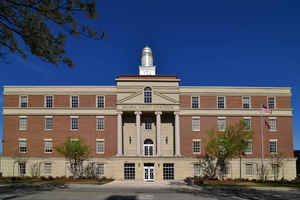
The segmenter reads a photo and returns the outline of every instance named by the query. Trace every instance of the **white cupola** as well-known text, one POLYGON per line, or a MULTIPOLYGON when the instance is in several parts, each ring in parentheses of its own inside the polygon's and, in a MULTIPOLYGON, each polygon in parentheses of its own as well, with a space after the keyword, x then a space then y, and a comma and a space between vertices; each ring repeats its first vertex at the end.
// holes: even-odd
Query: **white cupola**
POLYGON ((153 66, 153 56, 152 51, 150 47, 146 46, 143 50, 142 52, 141 59, 141 66, 139 66, 139 75, 156 75, 156 66, 153 66))

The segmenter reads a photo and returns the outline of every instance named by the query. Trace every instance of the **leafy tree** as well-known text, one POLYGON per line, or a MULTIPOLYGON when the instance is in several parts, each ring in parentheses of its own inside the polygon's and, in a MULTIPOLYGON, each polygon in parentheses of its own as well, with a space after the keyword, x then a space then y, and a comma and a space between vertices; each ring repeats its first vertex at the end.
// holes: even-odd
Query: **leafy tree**
POLYGON ((226 167, 226 163, 228 160, 238 156, 247 149, 248 140, 252 138, 253 132, 249 129, 247 129, 247 125, 245 121, 241 120, 241 121, 233 125, 228 126, 224 132, 216 132, 214 128, 208 131, 208 141, 206 147, 206 152, 211 156, 217 159, 216 164, 217 168, 220 170, 222 178, 225 173, 226 167))
POLYGON ((68 34, 77 36, 83 36, 96 39, 100 39, 104 37, 104 32, 94 30, 85 24, 79 25, 78 21, 80 14, 85 16, 88 19, 95 19, 98 15, 96 11, 96 1, 80 0, 0 0, 0 58, 4 58, 6 51, 19 54, 26 58, 27 54, 24 49, 28 49, 34 55, 43 60, 57 65, 61 63, 67 64, 70 68, 74 66, 72 60, 65 56, 65 41, 68 34))
POLYGON ((83 162, 89 158, 90 151, 88 145, 84 144, 83 140, 80 137, 75 140, 68 137, 66 141, 62 144, 55 146, 55 150, 65 157, 69 162, 70 164, 70 170, 74 178, 77 178, 81 176, 83 172, 83 162))

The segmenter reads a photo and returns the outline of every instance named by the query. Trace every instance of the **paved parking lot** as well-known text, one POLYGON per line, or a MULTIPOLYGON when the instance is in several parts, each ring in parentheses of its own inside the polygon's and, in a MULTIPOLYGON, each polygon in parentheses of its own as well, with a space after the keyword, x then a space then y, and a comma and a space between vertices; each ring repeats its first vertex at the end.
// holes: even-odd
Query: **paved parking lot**
POLYGON ((18 200, 22 199, 27 200, 44 200, 48 199, 59 200, 121 200, 150 200, 154 199, 161 200, 210 200, 215 199, 238 200, 248 199, 269 200, 300 199, 300 190, 288 188, 257 188, 235 187, 193 187, 187 186, 182 182, 152 182, 148 183, 140 182, 127 182, 115 181, 105 185, 94 185, 74 184, 65 186, 61 185, 44 184, 40 185, 25 184, 3 185, 0 186, 0 199, 13 199, 18 200))

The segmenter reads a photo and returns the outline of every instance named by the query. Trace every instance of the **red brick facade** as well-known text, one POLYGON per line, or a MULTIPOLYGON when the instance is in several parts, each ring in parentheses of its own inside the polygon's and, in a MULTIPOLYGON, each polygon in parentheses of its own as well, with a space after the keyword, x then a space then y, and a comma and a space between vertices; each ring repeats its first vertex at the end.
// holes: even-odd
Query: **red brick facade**
MULTIPOLYGON (((116 155, 117 151, 117 115, 108 115, 104 116, 105 129, 102 131, 96 131, 96 116, 92 115, 79 115, 79 129, 75 131, 70 130, 70 116, 62 115, 53 115, 53 130, 49 131, 45 131, 45 116, 37 115, 31 115, 27 116, 27 131, 20 131, 18 126, 19 122, 19 116, 13 115, 3 115, 3 156, 14 156, 18 150, 18 138, 27 138, 28 156, 54 157, 59 156, 55 151, 50 154, 44 153, 44 139, 53 139, 53 146, 60 144, 68 137, 75 138, 79 136, 91 146, 91 152, 93 157, 110 157, 116 155), (105 143, 105 154, 96 154, 96 139, 104 139, 105 143)), ((195 156, 192 152, 192 139, 202 139, 201 146, 201 155, 205 154, 205 143, 207 135, 207 131, 217 125, 217 116, 200 115, 200 131, 192 131, 192 115, 181 115, 180 120, 181 154, 184 156, 195 156)), ((270 156, 269 151, 269 140, 274 139, 278 139, 278 152, 284 152, 288 157, 293 157, 292 117, 281 117, 277 116, 277 131, 273 133, 264 128, 264 151, 266 157, 270 156)), ((251 117, 251 128, 255 134, 253 140, 253 154, 245 156, 253 158, 261 157, 261 137, 260 133, 261 121, 260 117, 254 116, 248 116, 251 117)), ((200 96, 200 109, 207 109, 209 110, 217 108, 217 96, 200 96)), ((79 108, 96 108, 96 95, 79 95, 79 108)), ((53 108, 70 108, 70 95, 54 95, 53 108)), ((28 95, 28 108, 43 108, 45 103, 45 96, 41 95, 28 95)), ((242 109, 242 96, 226 96, 226 101, 225 109, 242 109)), ((19 95, 4 95, 4 108, 14 108, 19 107, 19 95)), ((291 109, 291 98, 288 96, 278 96, 276 99, 276 109, 291 109)), ((262 104, 267 105, 267 96, 251 96, 251 108, 260 108, 262 104)), ((180 95, 180 109, 191 109, 191 95, 180 95)), ((105 95, 105 108, 116 108, 117 95, 105 95)), ((226 116, 227 125, 237 122, 243 118, 243 116, 226 116)))

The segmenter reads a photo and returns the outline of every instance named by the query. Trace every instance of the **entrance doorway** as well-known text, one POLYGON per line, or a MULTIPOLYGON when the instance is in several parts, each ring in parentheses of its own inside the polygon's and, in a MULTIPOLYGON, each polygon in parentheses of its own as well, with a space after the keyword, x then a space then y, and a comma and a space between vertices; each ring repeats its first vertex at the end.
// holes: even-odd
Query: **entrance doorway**
POLYGON ((154 181, 154 172, 155 174, 154 169, 154 163, 144 163, 144 181, 154 181))

